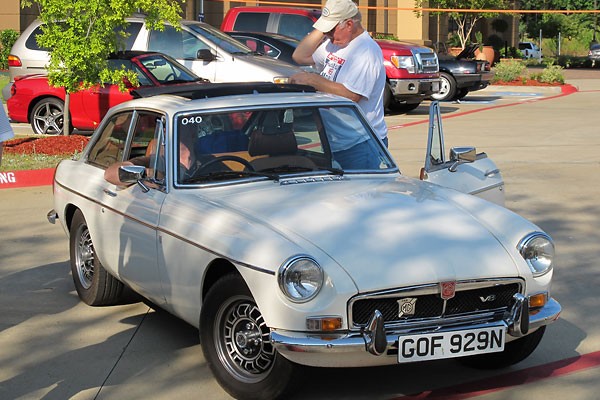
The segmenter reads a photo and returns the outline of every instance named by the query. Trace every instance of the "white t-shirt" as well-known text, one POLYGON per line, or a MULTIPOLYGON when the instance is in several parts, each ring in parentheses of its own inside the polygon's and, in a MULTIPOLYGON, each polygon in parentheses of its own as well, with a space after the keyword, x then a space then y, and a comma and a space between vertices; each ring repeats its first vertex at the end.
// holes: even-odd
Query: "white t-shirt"
POLYGON ((0 105, 0 142, 3 142, 13 138, 14 137, 14 133, 11 126, 8 118, 5 112, 3 105, 0 105))
POLYGON ((364 32, 352 40, 347 46, 342 48, 333 44, 327 38, 317 49, 312 56, 317 70, 321 70, 320 75, 331 81, 341 83, 349 90, 362 96, 358 103, 366 118, 380 138, 384 139, 387 135, 387 127, 384 120, 384 108, 383 101, 386 76, 381 48, 370 36, 366 30, 364 32))

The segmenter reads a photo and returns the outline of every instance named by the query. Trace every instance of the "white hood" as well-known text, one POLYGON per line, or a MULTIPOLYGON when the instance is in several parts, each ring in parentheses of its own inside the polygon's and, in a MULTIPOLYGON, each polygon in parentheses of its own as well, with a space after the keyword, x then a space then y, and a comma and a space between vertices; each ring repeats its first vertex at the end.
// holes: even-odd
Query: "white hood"
POLYGON ((343 181, 293 184, 281 187, 276 182, 262 190, 225 194, 218 199, 231 207, 259 219, 283 232, 298 235, 321 249, 346 270, 361 292, 451 280, 518 276, 518 269, 511 257, 495 236, 470 215, 442 197, 443 188, 402 176, 396 180, 348 178, 343 181))

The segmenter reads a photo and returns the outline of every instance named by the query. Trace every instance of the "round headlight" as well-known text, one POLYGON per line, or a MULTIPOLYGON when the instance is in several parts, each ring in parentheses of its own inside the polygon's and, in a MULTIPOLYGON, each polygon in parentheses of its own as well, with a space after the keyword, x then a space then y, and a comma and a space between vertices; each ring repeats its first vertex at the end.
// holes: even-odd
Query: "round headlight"
POLYGON ((517 247, 520 253, 525 260, 536 277, 543 275, 551 270, 555 253, 554 245, 550 237, 543 233, 539 232, 534 232, 523 238, 517 247))
POLYGON ((291 258, 282 265, 279 270, 278 277, 279 286, 283 293, 293 302, 305 302, 310 300, 316 296, 322 287, 324 276, 322 269, 316 261, 310 257, 306 256, 297 256, 291 258))

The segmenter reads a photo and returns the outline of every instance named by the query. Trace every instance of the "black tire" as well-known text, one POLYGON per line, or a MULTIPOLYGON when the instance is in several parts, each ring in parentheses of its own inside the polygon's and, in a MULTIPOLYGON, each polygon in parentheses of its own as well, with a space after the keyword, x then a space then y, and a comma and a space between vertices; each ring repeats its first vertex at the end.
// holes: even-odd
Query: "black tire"
POLYGON ((385 111, 390 110, 396 102, 392 93, 390 85, 386 82, 384 89, 383 103, 385 111))
POLYGON ((300 380, 296 378, 300 367, 279 355, 269 340, 270 330, 265 324, 260 311, 257 307, 247 286, 240 276, 231 274, 219 279, 208 291, 201 311, 200 322, 200 339, 204 355, 210 368, 220 385, 234 398, 247 399, 269 399, 280 398, 292 388, 292 383, 300 380))
POLYGON ((432 99, 440 101, 447 101, 453 99, 456 93, 456 82, 453 76, 446 72, 440 72, 440 92, 431 95, 432 99))
POLYGON ((505 344, 505 348, 502 352, 478 355, 469 357, 461 358, 461 362, 471 367, 479 369, 500 369, 517 363, 528 357, 536 348, 540 342, 545 332, 545 325, 534 332, 528 335, 505 344))
POLYGON ((469 92, 469 90, 465 88, 462 88, 458 89, 456 94, 454 98, 456 100, 460 100, 464 98, 469 92))
POLYGON ((34 133, 48 135, 59 135, 63 133, 64 115, 64 102, 57 98, 49 97, 38 101, 32 109, 30 117, 30 122, 34 133))
POLYGON ((123 284, 105 270, 99 261, 95 251, 85 218, 80 210, 77 210, 73 217, 70 229, 70 259, 72 276, 78 294, 82 301, 87 304, 92 306, 116 304, 120 301, 123 290, 123 284))

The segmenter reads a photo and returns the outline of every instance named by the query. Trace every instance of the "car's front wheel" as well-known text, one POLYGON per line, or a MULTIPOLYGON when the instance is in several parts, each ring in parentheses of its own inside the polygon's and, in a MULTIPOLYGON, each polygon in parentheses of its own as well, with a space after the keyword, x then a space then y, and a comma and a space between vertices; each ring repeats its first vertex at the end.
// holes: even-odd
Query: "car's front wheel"
POLYGON ((82 301, 89 305, 95 306, 100 305, 108 305, 118 303, 121 298, 123 290, 123 285, 118 279, 114 277, 106 271, 98 259, 86 221, 81 211, 77 210, 73 216, 70 231, 70 259, 72 275, 77 292, 82 301))
POLYGON ((494 369, 503 368, 517 363, 528 357, 536 348, 539 344, 545 332, 545 326, 542 326, 534 332, 516 340, 506 343, 504 351, 495 353, 485 354, 462 358, 461 361, 465 364, 472 367, 480 369, 494 369))
POLYGON ((207 294, 202 308, 200 320, 200 340, 205 357, 214 375, 222 387, 235 398, 254 399, 270 399, 282 397, 291 387, 292 377, 298 370, 297 366, 278 354, 270 340, 270 331, 248 288, 242 278, 237 275, 227 275, 215 283, 207 294))
POLYGON ((64 113, 64 102, 57 98, 49 97, 41 100, 36 103, 31 112, 30 121, 33 131, 37 134, 59 135, 63 133, 64 113))
POLYGON ((438 93, 431 95, 432 98, 439 101, 448 101, 453 99, 456 93, 456 82, 452 75, 448 73, 444 72, 440 72, 440 89, 438 93))

